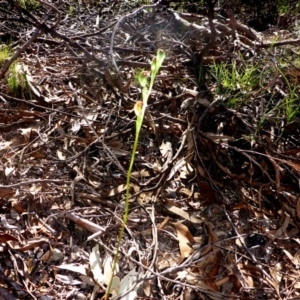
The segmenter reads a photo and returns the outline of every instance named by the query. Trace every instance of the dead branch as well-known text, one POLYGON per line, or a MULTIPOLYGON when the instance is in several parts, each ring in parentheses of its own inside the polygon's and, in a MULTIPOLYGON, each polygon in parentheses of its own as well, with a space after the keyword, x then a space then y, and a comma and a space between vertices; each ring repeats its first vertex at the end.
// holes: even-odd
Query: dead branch
MULTIPOLYGON (((19 57, 21 53, 25 51, 38 37, 40 35, 44 32, 43 31, 39 26, 35 31, 32 36, 23 46, 18 49, 10 59, 5 62, 0 73, 0 79, 4 78, 5 75, 12 63, 19 57)), ((57 27, 61 19, 60 14, 57 8, 56 8, 52 5, 44 2, 40 0, 40 3, 47 5, 50 9, 47 14, 45 14, 40 23, 32 14, 17 3, 11 0, 9 0, 13 6, 15 6, 18 10, 27 15, 32 19, 34 20, 36 24, 40 24, 46 22, 50 17, 53 10, 57 12, 58 16, 56 23, 54 24, 52 28, 53 28, 57 27)))
POLYGON ((176 12, 170 10, 170 13, 173 15, 175 26, 176 24, 178 28, 181 28, 185 30, 185 31, 194 30, 201 36, 203 35, 204 36, 208 38, 210 38, 211 34, 211 32, 207 27, 198 25, 194 23, 191 23, 180 16, 180 14, 176 12))
POLYGON ((275 42, 264 42, 257 46, 265 48, 271 47, 275 47, 287 45, 299 45, 300 43, 300 39, 289 39, 291 40, 286 40, 275 42))
POLYGON ((148 8, 154 8, 161 4, 159 0, 156 4, 150 5, 145 5, 141 7, 138 8, 131 13, 128 14, 120 18, 120 19, 116 24, 113 30, 110 43, 110 49, 109 53, 113 64, 117 73, 119 73, 119 69, 115 60, 113 52, 113 48, 115 35, 120 25, 121 24, 127 19, 132 18, 138 14, 141 11, 148 8))

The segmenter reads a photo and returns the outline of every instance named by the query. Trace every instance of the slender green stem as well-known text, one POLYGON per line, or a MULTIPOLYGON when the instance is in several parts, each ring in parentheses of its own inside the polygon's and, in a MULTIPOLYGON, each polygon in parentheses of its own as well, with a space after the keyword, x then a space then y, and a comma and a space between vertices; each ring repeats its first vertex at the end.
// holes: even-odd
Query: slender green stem
POLYGON ((108 300, 110 293, 112 285, 114 275, 116 267, 118 262, 120 250, 121 243, 125 229, 126 224, 128 219, 129 211, 130 186, 131 184, 131 175, 134 163, 141 129, 145 113, 147 106, 148 99, 151 93, 154 83, 157 74, 164 60, 165 56, 165 52, 159 49, 157 55, 153 60, 151 64, 151 74, 149 86, 147 88, 147 74, 144 72, 140 72, 137 77, 138 81, 142 88, 142 103, 138 101, 135 105, 134 110, 137 116, 136 123, 136 128, 135 139, 132 152, 130 163, 127 174, 126 181, 126 188, 125 209, 123 217, 123 221, 118 237, 117 247, 115 256, 113 261, 112 270, 112 276, 108 285, 104 299, 108 300))
POLYGON ((121 227, 121 229, 119 233, 117 246, 116 253, 114 257, 112 269, 112 276, 109 283, 105 296, 105 300, 108 300, 109 295, 111 288, 114 274, 119 257, 120 248, 125 228, 128 219, 129 211, 129 203, 130 191, 131 175, 133 166, 135 159, 135 155, 139 139, 139 132, 140 131, 136 130, 135 140, 134 142, 132 154, 126 180, 126 193, 125 210, 123 216, 123 223, 121 227))

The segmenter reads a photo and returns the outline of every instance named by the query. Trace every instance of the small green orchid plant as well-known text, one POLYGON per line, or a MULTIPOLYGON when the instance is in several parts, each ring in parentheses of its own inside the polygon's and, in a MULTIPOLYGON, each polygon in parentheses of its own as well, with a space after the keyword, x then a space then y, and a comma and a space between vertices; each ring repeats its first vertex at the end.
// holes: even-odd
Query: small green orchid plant
POLYGON ((137 74, 136 78, 139 85, 141 86, 142 90, 141 89, 142 101, 137 102, 134 107, 134 111, 137 117, 136 122, 136 128, 135 139, 132 152, 131 159, 127 174, 126 185, 126 190, 125 209, 123 217, 123 221, 121 229, 118 238, 117 248, 112 267, 112 275, 105 294, 105 300, 108 300, 111 292, 114 275, 118 261, 120 248, 126 224, 128 219, 129 209, 130 187, 132 169, 134 164, 136 152, 143 121, 147 107, 148 99, 151 93, 154 83, 156 77, 158 72, 162 65, 165 58, 165 52, 162 50, 158 50, 156 57, 152 60, 151 64, 150 77, 150 82, 148 82, 148 78, 149 72, 145 71, 141 71, 137 74))

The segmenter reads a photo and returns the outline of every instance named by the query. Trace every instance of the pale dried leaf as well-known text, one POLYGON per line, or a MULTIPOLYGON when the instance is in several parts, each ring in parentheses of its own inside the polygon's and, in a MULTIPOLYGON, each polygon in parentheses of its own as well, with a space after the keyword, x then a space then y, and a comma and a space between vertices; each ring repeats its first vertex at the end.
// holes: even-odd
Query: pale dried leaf
POLYGON ((57 155, 58 159, 63 160, 67 159, 66 158, 66 157, 62 152, 61 150, 57 150, 57 155))
POLYGON ((158 256, 157 263, 159 271, 160 270, 174 266, 178 265, 177 264, 176 260, 173 253, 164 252, 162 256, 158 256))
POLYGON ((112 299, 116 299, 113 297, 117 297, 116 298, 127 292, 133 288, 133 290, 131 291, 126 295, 120 298, 120 300, 133 300, 135 299, 137 294, 136 292, 137 286, 135 286, 135 281, 137 280, 138 276, 137 270, 136 272, 135 269, 132 269, 127 275, 123 277, 119 285, 119 288, 115 290, 112 296, 112 299))
POLYGON ((281 262, 279 262, 273 267, 269 267, 270 273, 273 279, 266 278, 269 283, 275 288, 276 292, 280 299, 282 299, 280 293, 279 288, 282 278, 282 271, 281 273, 282 267, 281 262))
POLYGON ((188 188, 184 187, 180 189, 180 192, 189 197, 191 197, 192 193, 188 188))
POLYGON ((206 135, 209 139, 215 142, 215 143, 226 142, 234 140, 235 139, 231 136, 220 134, 216 134, 207 132, 206 135))
POLYGON ((101 186, 101 184, 98 179, 92 180, 89 176, 88 181, 93 187, 97 188, 101 186))
POLYGON ((15 167, 6 167, 5 170, 5 176, 8 177, 12 174, 15 169, 15 167))
POLYGON ((195 241, 192 235, 187 227, 180 222, 176 222, 178 223, 172 223, 175 227, 177 232, 177 236, 179 241, 179 247, 181 256, 181 260, 183 260, 188 257, 193 253, 193 249, 189 246, 189 243, 194 243, 195 241))
POLYGON ((282 225, 276 232, 276 237, 283 237, 285 234, 287 228, 290 222, 290 216, 287 214, 285 214, 285 219, 282 225))
POLYGON ((56 277, 57 280, 65 284, 70 285, 78 285, 82 284, 82 281, 80 281, 76 279, 75 280, 72 276, 57 274, 56 277))
POLYGON ((229 281, 231 279, 227 276, 226 276, 222 278, 216 281, 215 280, 215 284, 218 288, 219 287, 223 285, 229 281))
POLYGON ((146 297, 148 297, 152 296, 152 280, 144 280, 143 283, 143 290, 146 297))
POLYGON ((188 179, 187 178, 192 176, 194 172, 192 165, 190 163, 186 163, 185 166, 184 164, 180 170, 180 178, 184 179, 188 179))
POLYGON ((10 146, 12 142, 10 141, 6 141, 4 142, 0 142, 0 150, 4 150, 9 149, 10 146))
POLYGON ((186 111, 192 104, 193 106, 194 99, 192 98, 187 98, 189 99, 184 99, 186 100, 182 101, 181 106, 180 105, 181 110, 186 111))
POLYGON ((89 260, 90 268, 92 272, 95 282, 99 284, 100 285, 105 281, 105 277, 102 272, 101 265, 100 253, 98 244, 97 244, 92 248, 92 252, 90 253, 89 260))
POLYGON ((266 280, 267 280, 269 284, 273 286, 276 292, 279 297, 279 299, 282 299, 280 295, 279 287, 279 283, 275 280, 274 279, 266 278, 266 280))
POLYGON ((168 176, 166 180, 168 181, 172 179, 172 178, 178 170, 182 168, 186 163, 185 158, 182 158, 178 160, 175 165, 174 165, 170 171, 168 176))
POLYGON ((243 274, 243 278, 246 284, 245 288, 246 287, 249 288, 253 288, 254 286, 254 281, 252 276, 246 272, 243 274))
POLYGON ((31 194, 36 195, 41 191, 43 187, 42 186, 41 184, 32 184, 32 185, 29 190, 31 194))
POLYGON ((52 256, 53 251, 54 250, 50 249, 44 253, 40 258, 41 261, 46 262, 50 261, 51 256, 52 256))
POLYGON ((150 172, 148 170, 144 169, 140 171, 135 171, 131 173, 132 176, 137 177, 143 177, 145 178, 150 176, 150 172))
POLYGON ((79 120, 75 120, 71 123, 72 125, 70 131, 73 133, 77 133, 81 128, 80 122, 77 121, 79 120))
POLYGON ((94 123, 92 122, 95 121, 97 119, 98 115, 98 113, 96 112, 92 113, 90 113, 86 115, 86 120, 85 118, 80 120, 79 124, 82 126, 89 126, 90 123, 90 125, 94 123), (87 120, 89 123, 89 124, 87 124, 87 120))
POLYGON ((87 266, 86 265, 78 264, 61 264, 63 265, 56 266, 56 268, 63 269, 73 272, 79 273, 83 275, 86 275, 86 270, 87 266))
POLYGON ((120 185, 116 187, 115 187, 109 191, 107 192, 101 192, 101 196, 104 197, 112 197, 120 193, 121 193, 126 190, 126 184, 122 184, 120 185))
POLYGON ((64 255, 64 253, 60 250, 56 248, 54 248, 52 252, 52 254, 50 258, 50 262, 56 262, 62 259, 64 255))
POLYGON ((293 286, 293 288, 298 289, 300 289, 300 283, 298 280, 293 286))
POLYGON ((168 209, 171 212, 176 214, 181 217, 194 223, 198 223, 199 224, 204 222, 200 219, 196 217, 192 216, 191 216, 185 211, 176 206, 172 206, 172 207, 168 209))
POLYGON ((41 261, 46 262, 54 262, 58 261, 64 256, 63 252, 56 248, 54 249, 51 248, 43 254, 40 259, 41 261))
POLYGON ((24 137, 24 142, 27 143, 29 142, 32 131, 32 128, 20 128, 19 131, 20 129, 21 133, 24 137))
POLYGON ((162 223, 157 226, 157 228, 161 230, 164 229, 170 220, 169 216, 168 218, 167 216, 162 223))
POLYGON ((104 273, 103 271, 104 277, 104 283, 108 285, 111 277, 112 277, 113 273, 112 275, 112 270, 113 260, 111 256, 107 256, 103 263, 103 269, 104 273))
POLYGON ((9 229, 18 229, 18 226, 12 225, 11 225, 8 223, 5 215, 1 215, 1 222, 4 227, 4 228, 9 229))
POLYGON ((172 154, 172 146, 170 142, 167 142, 163 141, 159 149, 160 149, 160 150, 162 157, 167 158, 167 157, 171 151, 172 154))
POLYGON ((209 238, 209 244, 212 244, 218 241, 219 240, 217 235, 216 234, 213 229, 214 227, 214 225, 212 223, 208 222, 206 222, 205 225, 206 226, 209 238))
POLYGON ((154 193, 148 192, 148 193, 146 192, 144 193, 139 194, 138 199, 138 201, 139 203, 144 205, 152 201, 152 194, 154 193))
POLYGON ((294 258, 287 250, 283 249, 283 251, 292 262, 294 259, 294 258))

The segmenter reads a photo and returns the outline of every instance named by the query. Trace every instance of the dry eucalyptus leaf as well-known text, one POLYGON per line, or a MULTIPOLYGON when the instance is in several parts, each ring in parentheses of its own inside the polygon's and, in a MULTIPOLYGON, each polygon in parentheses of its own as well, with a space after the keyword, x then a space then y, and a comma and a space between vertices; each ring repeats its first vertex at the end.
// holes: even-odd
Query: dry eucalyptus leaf
POLYGON ((190 256, 193 252, 194 251, 189 245, 189 243, 194 243, 195 241, 192 235, 187 227, 180 222, 176 222, 178 223, 172 223, 175 227, 177 232, 177 236, 179 241, 179 247, 182 261, 186 258, 190 256))

